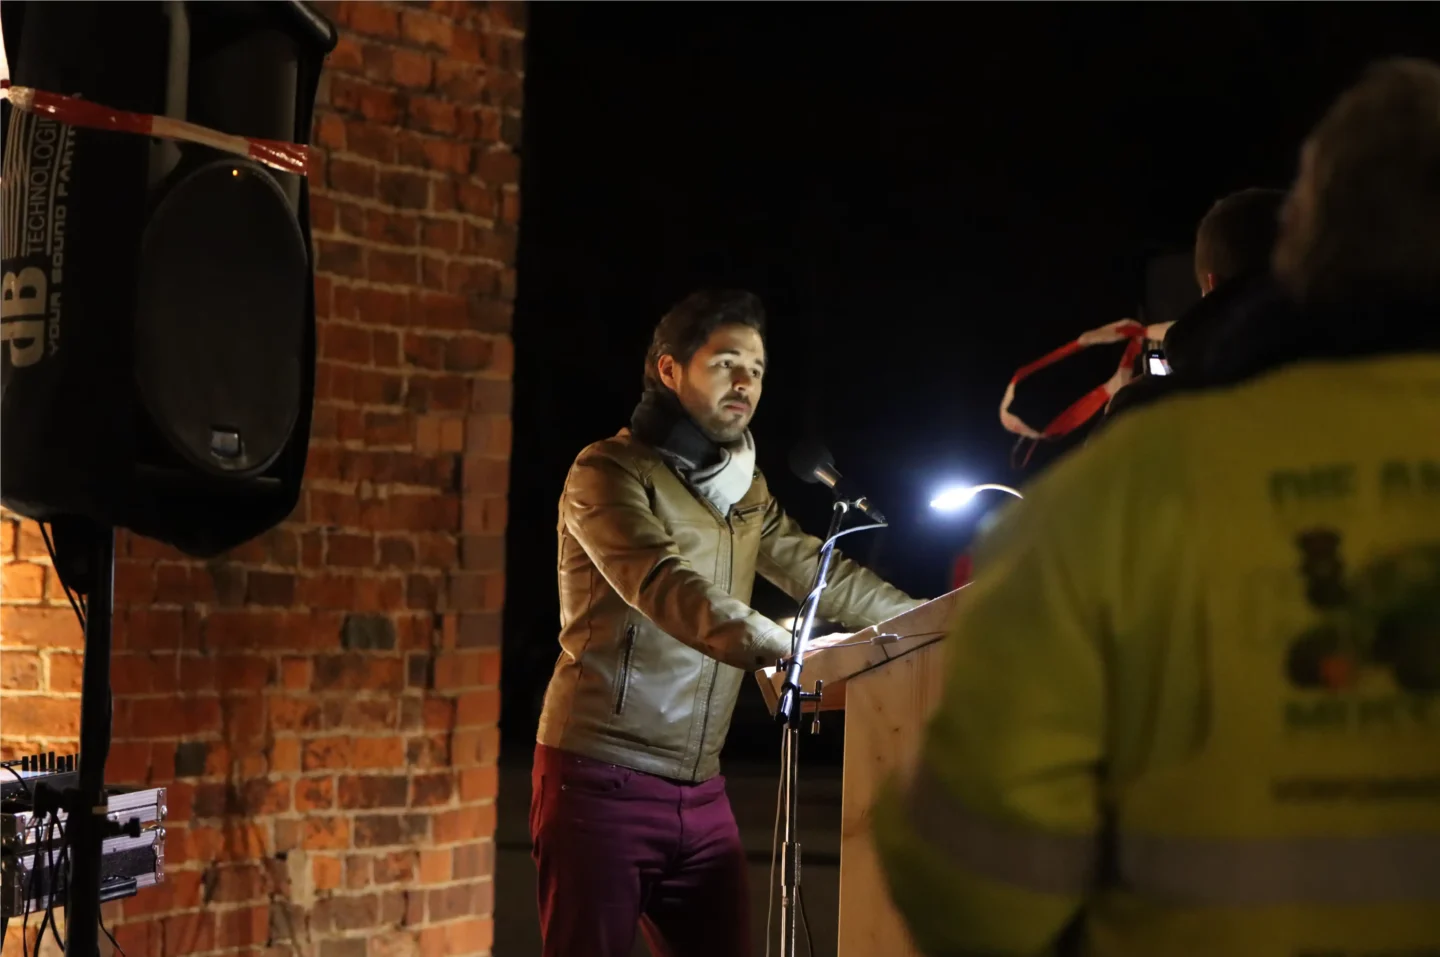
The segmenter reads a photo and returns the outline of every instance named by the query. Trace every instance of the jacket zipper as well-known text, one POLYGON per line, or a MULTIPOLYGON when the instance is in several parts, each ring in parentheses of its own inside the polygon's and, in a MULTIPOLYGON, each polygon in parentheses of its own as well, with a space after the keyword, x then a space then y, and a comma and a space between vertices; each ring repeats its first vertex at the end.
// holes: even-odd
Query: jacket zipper
MULTIPOLYGON (((709 679, 710 683, 707 692, 705 710, 702 721, 702 728, 693 774, 698 774, 699 765, 703 757, 710 713, 712 709, 714 692, 718 674, 718 662, 707 658, 707 663, 710 667, 709 679)), ((727 591, 733 582, 734 564, 734 529, 730 518, 725 518, 724 527, 730 539, 729 564, 726 587, 727 591)))
POLYGON ((626 630, 627 639, 621 665, 619 689, 614 710, 615 715, 620 715, 623 711, 628 685, 636 636, 637 626, 631 623, 626 630))

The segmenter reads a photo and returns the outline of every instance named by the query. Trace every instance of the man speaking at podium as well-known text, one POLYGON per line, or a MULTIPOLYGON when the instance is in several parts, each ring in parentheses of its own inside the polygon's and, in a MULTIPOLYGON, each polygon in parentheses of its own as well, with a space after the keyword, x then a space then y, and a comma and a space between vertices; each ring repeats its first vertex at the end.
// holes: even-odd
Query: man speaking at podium
MULTIPOLYGON (((583 450, 569 472, 559 506, 560 655, 545 697, 532 776, 531 835, 538 874, 543 953, 549 957, 630 957, 638 922, 655 955, 736 957, 750 953, 746 862, 718 763, 742 680, 790 653, 790 633, 748 607, 756 572, 799 601, 811 587, 821 543, 784 514, 755 465, 755 446, 748 426, 761 396, 765 368, 764 311, 757 297, 744 291, 697 292, 673 308, 656 327, 645 365, 645 389, 627 430, 583 450)), ((853 562, 837 556, 818 614, 856 629, 880 623, 920 604, 853 562)))

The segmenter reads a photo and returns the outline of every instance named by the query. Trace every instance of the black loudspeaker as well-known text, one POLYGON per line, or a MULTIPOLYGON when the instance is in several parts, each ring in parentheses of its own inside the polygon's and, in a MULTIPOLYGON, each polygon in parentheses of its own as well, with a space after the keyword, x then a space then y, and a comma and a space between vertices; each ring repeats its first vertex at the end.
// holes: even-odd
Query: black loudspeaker
MULTIPOLYGON (((7 106, 3 175, 3 357, 0 366, 0 498, 13 511, 44 522, 73 517, 130 529, 202 557, 232 548, 286 519, 299 499, 312 413, 315 354, 313 272, 306 179, 209 146, 69 124, 7 106)), ((333 25, 306 5, 292 2, 7 2, 0 16, 13 84, 78 98, 118 110, 180 118, 226 134, 307 144, 320 71, 337 38, 333 25)))

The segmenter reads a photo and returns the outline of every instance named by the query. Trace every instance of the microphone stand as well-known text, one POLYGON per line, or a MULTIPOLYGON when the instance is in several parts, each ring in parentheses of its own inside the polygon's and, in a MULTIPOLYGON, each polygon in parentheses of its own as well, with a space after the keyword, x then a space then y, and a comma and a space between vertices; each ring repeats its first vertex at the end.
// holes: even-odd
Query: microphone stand
POLYGON ((821 594, 826 586, 836 540, 842 534, 840 527, 853 502, 836 497, 826 538, 821 546, 815 579, 797 618, 796 629, 792 636, 792 654, 789 660, 781 663, 786 673, 776 714, 776 721, 784 725, 782 744, 782 787, 784 810, 784 839, 782 848, 781 935, 779 957, 796 957, 797 949, 801 868, 801 849, 798 839, 798 745, 804 702, 814 702, 817 710, 811 733, 819 732, 818 708, 823 696, 823 682, 817 680, 814 692, 803 691, 801 672, 821 594))

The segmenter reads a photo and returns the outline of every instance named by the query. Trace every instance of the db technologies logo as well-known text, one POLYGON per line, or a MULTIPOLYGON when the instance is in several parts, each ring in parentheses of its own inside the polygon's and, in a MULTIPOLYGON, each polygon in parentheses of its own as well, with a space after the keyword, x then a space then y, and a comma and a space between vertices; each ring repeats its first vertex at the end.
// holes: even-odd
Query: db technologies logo
POLYGON ((5 344, 6 371, 33 366, 59 350, 62 313, 62 291, 72 161, 73 129, 48 118, 14 109, 8 131, 2 182, 4 219, 0 255, 3 260, 3 299, 0 303, 0 341, 5 344))

